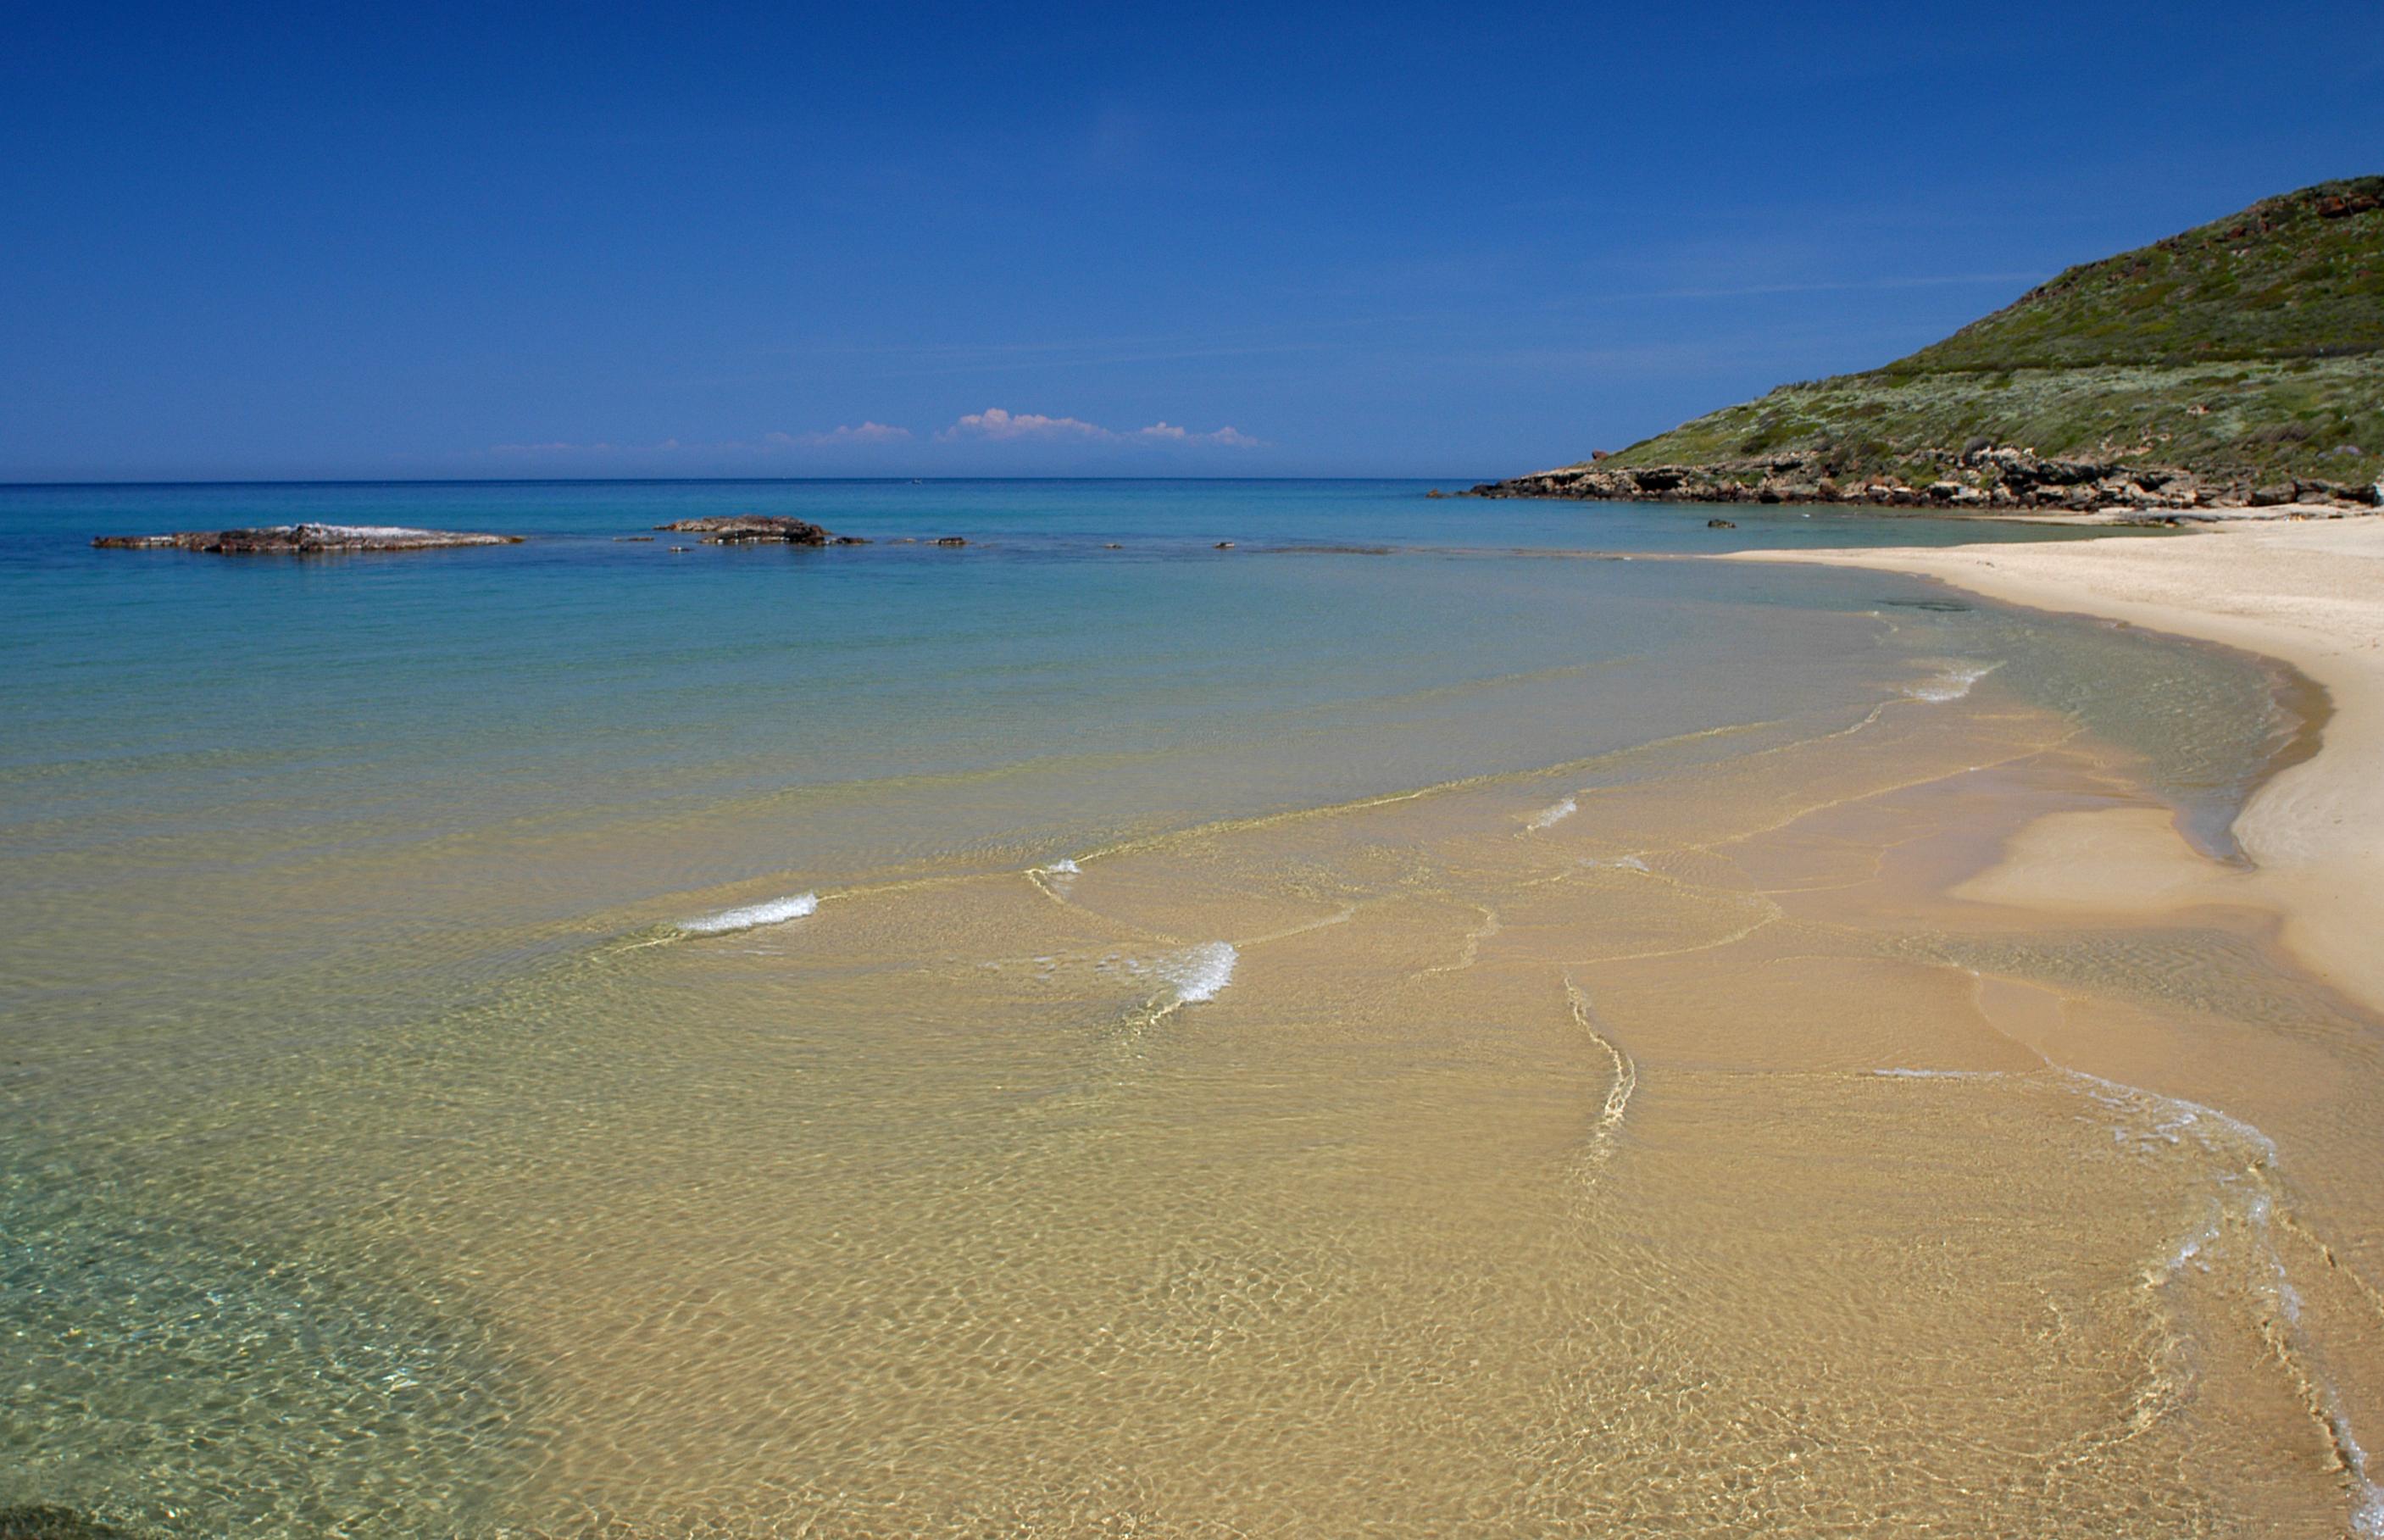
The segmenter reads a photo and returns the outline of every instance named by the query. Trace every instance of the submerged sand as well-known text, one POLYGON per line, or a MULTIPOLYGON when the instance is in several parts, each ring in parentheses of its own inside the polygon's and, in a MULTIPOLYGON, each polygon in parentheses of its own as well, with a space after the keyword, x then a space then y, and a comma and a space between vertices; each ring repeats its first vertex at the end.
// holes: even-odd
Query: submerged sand
POLYGON ((832 888, 740 930, 650 938, 565 966, 473 1013, 388 1045, 389 1096, 325 1127, 290 1126, 281 1179, 354 1220, 352 1241, 481 1326, 520 1386, 497 1447, 520 1471, 478 1507, 510 1533, 570 1534, 2333 1534, 2384 1513, 2361 1440, 2384 1424, 2378 1126, 2366 1107, 2376 1024, 2294 969, 2252 908, 2092 913, 1960 896, 2045 818, 2168 815, 2121 754, 2011 694, 1980 658, 1958 690, 1932 673, 1868 713, 1698 734, 1563 767, 1155 837, 1036 867, 832 888), (404 1174, 366 1197, 345 1189, 346 1167, 404 1174))
MULTIPOLYGON (((498 982, 472 1007, 379 1034, 356 1057, 290 1062, 254 1105, 179 1107, 153 1129, 130 1206, 176 1212, 211 1244, 271 1223, 272 1263, 295 1277, 392 1279, 438 1323, 380 1372, 456 1401, 400 1428, 454 1469, 432 1513, 387 1452, 388 1490, 328 1489, 344 1532, 587 1536, 1546 1534, 2331 1534, 2384 1528, 2367 1444, 2384 1435, 2384 1139, 2378 1017, 2303 966, 2331 933, 2313 912, 2278 934, 2294 855, 2318 870, 2332 844, 2285 838, 2370 714, 2310 656, 2341 707, 2322 752, 2264 789, 2243 831, 2256 872, 2195 854, 2137 756, 2009 685, 2019 668, 1983 644, 1956 658, 1883 653, 1877 701, 1682 735, 1558 766, 1122 840, 1013 870, 921 864, 875 879, 713 894, 498 982), (248 1182, 231 1195, 184 1179, 236 1139, 248 1182)), ((287 1439, 235 1377, 205 1436, 261 1439, 241 1479, 312 1480, 267 1464, 287 1439)), ((89 1436, 32 1450, 48 1490, 77 1491, 89 1436)), ((59 1424, 119 1432, 160 1420, 155 1402, 106 1420, 75 1404, 59 1424)), ((2227 547, 2232 537, 2107 547, 2121 563, 2227 547)), ((2097 547, 1986 552, 1996 565, 2103 555, 2097 547)), ((142 1509, 204 1484, 170 1471, 142 1509)), ((1891 639, 1910 615, 1884 607, 1862 624, 1891 639)))
POLYGON ((2236 838, 2257 869, 2235 871, 2201 858, 2154 817, 2125 812, 2070 815, 2032 829, 2014 844, 2012 865, 1972 885, 1971 892, 2009 901, 2156 912, 2214 902, 2269 906, 2282 917, 2285 940, 2316 972, 2373 1006, 2384 1006, 2384 519, 2225 526, 2186 538, 1940 548, 1743 553, 1736 559, 1856 566, 1931 576, 2009 602, 2081 613, 2246 649, 2287 661, 2328 690, 2336 709, 2316 755, 2275 776, 2237 820, 2236 838))

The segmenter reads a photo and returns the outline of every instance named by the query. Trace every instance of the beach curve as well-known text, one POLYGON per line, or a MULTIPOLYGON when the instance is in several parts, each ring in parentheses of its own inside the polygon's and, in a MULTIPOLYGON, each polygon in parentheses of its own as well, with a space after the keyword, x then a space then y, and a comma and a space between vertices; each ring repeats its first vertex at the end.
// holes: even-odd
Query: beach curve
POLYGON ((2105 875, 2095 879, 2049 848, 2075 845, 2080 814, 2017 852, 2020 869, 1990 873, 1974 896, 2163 907, 2229 901, 2271 909, 2279 918, 2283 944, 2330 985, 2375 1008, 2384 1001, 2384 518, 2230 525, 2187 536, 2047 543, 1729 553, 1719 559, 1865 568, 1929 577, 2012 604, 2085 615, 2256 652, 2291 665, 2326 690, 2334 708, 2315 754, 2280 771, 2254 792, 2233 826, 2253 870, 2232 871, 2189 850, 2180 837, 2166 851, 2127 835, 2124 812, 2082 816, 2111 821, 2095 838, 2129 846, 2131 861, 2091 863, 2105 875))

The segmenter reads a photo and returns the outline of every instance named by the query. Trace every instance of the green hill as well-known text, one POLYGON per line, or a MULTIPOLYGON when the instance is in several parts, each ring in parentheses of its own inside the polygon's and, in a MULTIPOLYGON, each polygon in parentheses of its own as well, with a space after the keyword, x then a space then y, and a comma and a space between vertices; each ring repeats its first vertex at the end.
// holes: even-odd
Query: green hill
POLYGON ((2084 506, 2113 501, 2150 507, 2186 507, 2314 497, 2374 503, 2384 469, 2384 176, 2308 187, 2134 251, 2072 268, 1938 342, 1873 371, 1788 385, 1590 462, 1476 490, 1493 494, 2084 506))

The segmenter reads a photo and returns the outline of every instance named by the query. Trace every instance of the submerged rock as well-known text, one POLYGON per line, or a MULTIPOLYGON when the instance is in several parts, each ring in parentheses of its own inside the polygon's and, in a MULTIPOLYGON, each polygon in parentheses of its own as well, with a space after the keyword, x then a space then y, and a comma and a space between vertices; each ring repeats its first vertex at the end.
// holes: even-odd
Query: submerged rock
POLYGON ((0 1509, 0 1540, 136 1540, 132 1532, 56 1502, 33 1502, 9 1509, 0 1509))
POLYGON ((395 552, 522 543, 520 536, 401 528, 300 523, 292 525, 215 530, 193 530, 145 536, 106 536, 93 539, 93 546, 103 549, 172 550, 233 554, 269 553, 312 554, 354 552, 395 552))
POLYGON ((675 521, 656 527, 661 531, 702 535, 705 543, 781 543, 808 546, 844 545, 868 543, 861 537, 838 537, 814 523, 785 515, 744 514, 694 517, 675 521))
POLYGON ((56 1504, 35 1504, 0 1509, 0 1540, 136 1540, 133 1532, 97 1519, 79 1510, 56 1504))
POLYGON ((1716 529, 1729 529, 1738 528, 1733 521, 1721 518, 1711 518, 1707 521, 1707 528, 1716 529))

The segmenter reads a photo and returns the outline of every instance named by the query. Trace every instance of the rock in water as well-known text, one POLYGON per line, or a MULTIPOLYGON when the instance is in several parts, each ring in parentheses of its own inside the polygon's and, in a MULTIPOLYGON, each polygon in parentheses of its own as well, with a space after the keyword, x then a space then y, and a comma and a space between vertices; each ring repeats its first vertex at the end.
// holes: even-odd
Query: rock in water
POLYGON ((744 514, 723 515, 708 515, 679 520, 655 527, 662 531, 702 535, 705 543, 781 543, 808 546, 867 543, 859 537, 838 537, 816 524, 790 516, 744 514))
POLYGON ((936 538, 932 543, 940 547, 962 547, 968 543, 964 538, 956 536, 936 538))
POLYGON ((205 531, 183 531, 159 535, 98 537, 93 546, 105 549, 178 550, 215 553, 286 553, 309 554, 356 552, 393 552, 521 543, 520 536, 435 530, 395 527, 367 527, 304 523, 292 525, 205 531))
POLYGON ((1717 529, 1728 529, 1737 528, 1733 521, 1721 518, 1712 518, 1707 521, 1707 528, 1717 529))
POLYGON ((0 1509, 0 1540, 136 1540, 132 1533, 78 1510, 55 1504, 36 1504, 0 1509))

